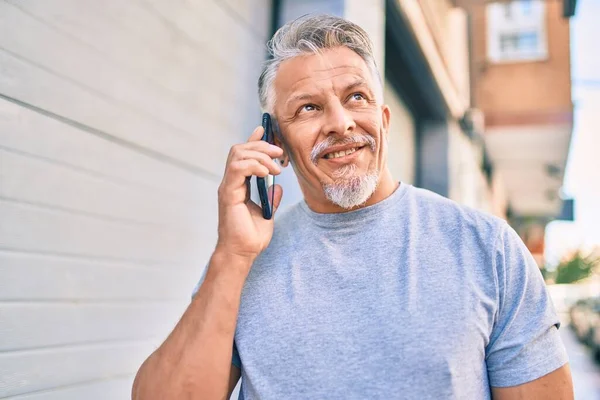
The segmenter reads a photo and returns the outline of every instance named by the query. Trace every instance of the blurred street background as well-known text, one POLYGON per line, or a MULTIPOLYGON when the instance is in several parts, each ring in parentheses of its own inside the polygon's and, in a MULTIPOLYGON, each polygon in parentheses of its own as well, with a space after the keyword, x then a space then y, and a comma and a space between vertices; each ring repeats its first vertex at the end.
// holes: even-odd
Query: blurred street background
MULTIPOLYGON (((600 0, 104 0, 0 0, 0 399, 25 400, 128 399, 133 378, 142 361, 163 341, 183 312, 216 242, 217 211, 216 194, 230 146, 245 140, 260 121, 256 79, 267 56, 265 44, 279 26, 306 13, 327 13, 343 16, 361 25, 370 34, 383 78, 385 100, 392 112, 388 159, 392 174, 400 181, 429 189, 460 203, 505 218, 521 236, 540 267, 562 321, 561 334, 569 353, 577 400, 600 399, 600 229, 600 0)), ((287 168, 278 181, 284 188, 283 209, 302 199, 292 168, 287 168)))
POLYGON ((568 351, 573 379, 575 395, 575 399, 580 400, 593 400, 600 399, 600 366, 593 359, 593 355, 589 348, 580 343, 577 339, 573 331, 564 328, 561 333, 562 338, 568 351))

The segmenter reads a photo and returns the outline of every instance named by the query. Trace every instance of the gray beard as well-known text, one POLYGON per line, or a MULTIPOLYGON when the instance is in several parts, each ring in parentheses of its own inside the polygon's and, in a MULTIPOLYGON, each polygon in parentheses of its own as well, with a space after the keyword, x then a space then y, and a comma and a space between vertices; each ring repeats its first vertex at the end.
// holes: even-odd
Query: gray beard
POLYGON ((377 170, 373 170, 362 176, 356 176, 353 174, 357 166, 352 164, 341 167, 334 175, 340 177, 333 183, 323 185, 324 193, 327 199, 336 205, 344 209, 351 209, 355 207, 363 205, 372 195, 376 189, 378 184, 379 174, 377 170), (346 178, 342 177, 345 175, 351 175, 346 178))

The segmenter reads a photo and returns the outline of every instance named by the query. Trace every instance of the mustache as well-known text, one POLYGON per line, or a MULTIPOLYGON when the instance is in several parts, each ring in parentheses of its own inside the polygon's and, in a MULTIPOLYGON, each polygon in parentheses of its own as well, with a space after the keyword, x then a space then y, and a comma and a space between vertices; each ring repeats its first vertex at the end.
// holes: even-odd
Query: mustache
POLYGON ((371 135, 356 134, 358 135, 349 136, 341 138, 337 138, 333 136, 329 136, 324 140, 313 147, 310 156, 311 161, 313 164, 317 164, 319 157, 327 148, 338 145, 357 144, 364 144, 370 147, 372 152, 375 152, 376 146, 375 140, 371 135))

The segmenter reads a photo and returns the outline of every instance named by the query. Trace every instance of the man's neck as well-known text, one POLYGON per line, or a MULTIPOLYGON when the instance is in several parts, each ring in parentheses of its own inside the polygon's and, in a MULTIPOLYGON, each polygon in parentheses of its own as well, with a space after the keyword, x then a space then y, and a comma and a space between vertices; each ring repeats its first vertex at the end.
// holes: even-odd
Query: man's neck
POLYGON ((361 205, 350 209, 345 209, 332 203, 324 198, 318 199, 312 199, 305 195, 305 200, 309 208, 314 212, 327 214, 328 213, 342 213, 370 206, 378 203, 384 200, 394 193, 394 191, 398 188, 399 184, 396 180, 394 180, 389 170, 386 168, 381 174, 379 178, 379 182, 376 189, 368 200, 361 205))

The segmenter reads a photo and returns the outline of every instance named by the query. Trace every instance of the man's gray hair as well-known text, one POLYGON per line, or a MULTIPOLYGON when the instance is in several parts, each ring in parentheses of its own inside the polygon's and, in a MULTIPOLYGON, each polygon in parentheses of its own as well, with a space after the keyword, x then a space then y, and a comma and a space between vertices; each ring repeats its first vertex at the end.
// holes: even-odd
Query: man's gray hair
POLYGON ((375 90, 378 100, 382 101, 382 82, 374 59, 372 43, 367 34, 361 27, 345 19, 330 15, 305 15, 281 27, 267 44, 268 50, 271 57, 265 64, 258 82, 259 97, 261 108, 268 112, 273 112, 275 101, 273 86, 277 70, 283 61, 306 54, 317 54, 327 49, 344 46, 354 51, 363 59, 371 71, 377 86, 375 90))

